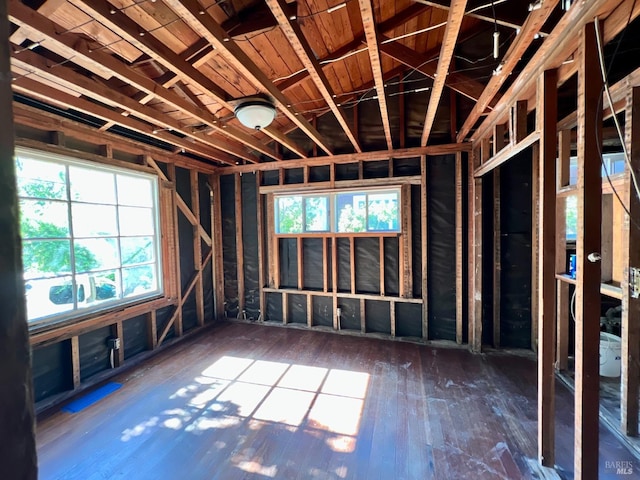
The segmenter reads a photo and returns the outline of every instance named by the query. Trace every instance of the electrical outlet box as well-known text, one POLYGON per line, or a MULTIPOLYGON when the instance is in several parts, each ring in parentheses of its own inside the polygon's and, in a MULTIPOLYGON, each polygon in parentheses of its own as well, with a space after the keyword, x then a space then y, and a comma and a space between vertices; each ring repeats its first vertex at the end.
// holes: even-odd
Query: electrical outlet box
POLYGON ((109 350, 118 350, 121 348, 120 339, 118 338, 109 338, 107 342, 109 350))

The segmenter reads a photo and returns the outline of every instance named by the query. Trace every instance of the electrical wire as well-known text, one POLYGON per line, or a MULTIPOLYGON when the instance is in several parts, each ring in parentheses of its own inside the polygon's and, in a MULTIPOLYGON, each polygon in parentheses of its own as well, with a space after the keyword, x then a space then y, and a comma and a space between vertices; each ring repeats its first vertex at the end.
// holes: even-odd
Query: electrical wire
POLYGON ((623 133, 615 111, 614 103, 610 91, 607 78, 607 73, 604 61, 604 54, 600 32, 600 22, 598 16, 595 19, 595 31, 596 41, 598 48, 598 58, 603 81, 603 88, 610 106, 614 123, 622 145, 623 153, 624 158, 627 164, 636 194, 640 201, 640 188, 630 160, 629 155, 623 133))

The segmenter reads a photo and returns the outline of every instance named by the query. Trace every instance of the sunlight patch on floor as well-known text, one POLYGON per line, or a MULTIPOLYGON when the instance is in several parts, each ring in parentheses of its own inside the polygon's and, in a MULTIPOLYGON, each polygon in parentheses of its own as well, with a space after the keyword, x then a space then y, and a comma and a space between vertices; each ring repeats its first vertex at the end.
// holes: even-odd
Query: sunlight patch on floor
POLYGON ((275 388, 265 400, 253 416, 254 419, 264 420, 294 426, 300 426, 314 398, 314 393, 282 388, 275 388))

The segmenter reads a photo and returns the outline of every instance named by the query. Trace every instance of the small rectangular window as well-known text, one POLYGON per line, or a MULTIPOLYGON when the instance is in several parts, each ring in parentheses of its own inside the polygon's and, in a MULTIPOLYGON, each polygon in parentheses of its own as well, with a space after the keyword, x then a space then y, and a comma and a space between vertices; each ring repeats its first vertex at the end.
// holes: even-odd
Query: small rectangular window
POLYGON ((292 234, 322 232, 353 233, 376 232, 400 232, 400 188, 387 188, 356 191, 334 192, 319 194, 284 196, 277 196, 275 209, 276 219, 276 234, 292 234))
POLYGON ((23 240, 23 261, 28 317, 30 322, 43 322, 71 318, 76 315, 162 294, 157 177, 151 175, 20 148, 17 153, 16 166, 21 215, 21 232, 23 240))

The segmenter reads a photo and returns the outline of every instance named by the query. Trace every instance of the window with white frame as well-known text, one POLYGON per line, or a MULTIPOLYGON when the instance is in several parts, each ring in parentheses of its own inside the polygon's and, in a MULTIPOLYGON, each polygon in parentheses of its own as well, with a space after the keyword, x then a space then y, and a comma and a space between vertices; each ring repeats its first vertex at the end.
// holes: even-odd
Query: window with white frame
POLYGON ((277 234, 294 234, 332 232, 339 233, 392 232, 400 232, 400 188, 381 188, 377 189, 338 191, 325 193, 282 195, 275 196, 275 222, 277 234))
POLYGON ((90 312, 155 296, 162 294, 159 221, 158 216, 158 185, 156 176, 130 170, 96 164, 38 151, 19 149, 16 155, 16 171, 20 204, 24 275, 29 322, 36 323, 67 319, 90 312))

